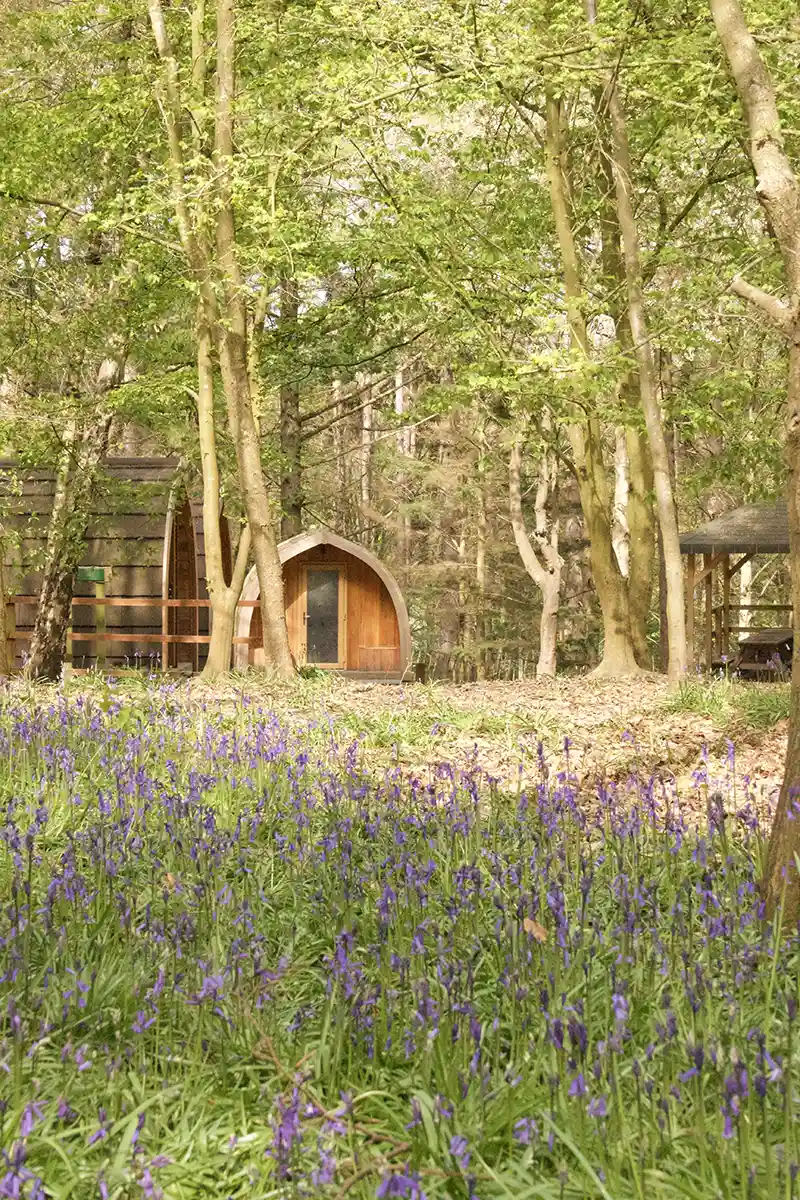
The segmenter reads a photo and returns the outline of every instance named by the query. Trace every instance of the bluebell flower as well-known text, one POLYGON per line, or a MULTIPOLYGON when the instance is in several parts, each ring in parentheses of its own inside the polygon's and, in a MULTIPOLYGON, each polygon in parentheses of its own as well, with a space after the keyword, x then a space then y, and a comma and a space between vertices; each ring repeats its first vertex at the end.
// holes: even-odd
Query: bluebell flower
POLYGON ((463 1135, 457 1134, 452 1137, 450 1143, 450 1153, 459 1164, 462 1170, 466 1170, 469 1164, 471 1157, 467 1139, 463 1135))
POLYGON ((515 1122, 514 1129, 514 1139, 519 1143, 523 1145, 530 1145, 535 1141, 539 1134, 537 1122, 532 1118, 521 1118, 515 1122))
POLYGON ((387 1200, 394 1197, 408 1198, 406 1200, 426 1200, 426 1194, 421 1187, 418 1173, 409 1171, 408 1164, 401 1172, 386 1171, 383 1175, 376 1192, 376 1200, 387 1200))

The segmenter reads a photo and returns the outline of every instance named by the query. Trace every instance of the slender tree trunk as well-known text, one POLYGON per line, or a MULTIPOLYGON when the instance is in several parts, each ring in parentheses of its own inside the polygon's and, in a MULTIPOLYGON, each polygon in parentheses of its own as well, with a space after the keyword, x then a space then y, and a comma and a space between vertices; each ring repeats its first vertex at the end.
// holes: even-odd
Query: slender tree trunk
POLYGON ((636 429, 630 427, 626 433, 630 487, 627 506, 627 519, 630 541, 628 587, 631 633, 637 662, 645 669, 651 664, 647 638, 647 622, 651 604, 655 533, 655 520, 652 501, 653 483, 652 460, 646 438, 636 429))
POLYGON ((749 151, 757 181, 756 193, 765 211, 781 251, 788 294, 788 303, 738 278, 733 281, 733 291, 760 308, 789 343, 787 393, 787 454, 789 477, 787 496, 794 623, 794 651, 789 731, 784 777, 771 835, 763 889, 769 916, 782 906, 787 924, 794 926, 800 917, 800 875, 796 867, 800 850, 800 620, 800 184, 785 150, 773 82, 750 32, 738 0, 710 0, 712 16, 737 89, 749 133, 749 151))
POLYGON ((234 153, 233 120, 233 103, 235 92, 235 17, 233 0, 217 0, 217 85, 215 119, 215 161, 218 173, 217 254, 224 285, 224 305, 219 331, 220 366, 231 428, 235 439, 239 480, 250 530, 253 555, 259 582, 265 659, 280 675, 290 676, 294 670, 288 639, 283 598, 283 575, 272 524, 272 515, 262 469, 259 432, 254 413, 248 371, 247 336, 247 317, 244 298, 244 285, 237 257, 231 174, 234 153))
POLYGON ((198 377, 197 412, 203 483, 203 513, 206 581, 211 609, 211 625, 209 649, 202 675, 204 679, 211 680, 230 669, 236 610, 248 564, 251 531, 246 525, 239 538, 230 586, 225 582, 220 525, 221 501, 213 396, 212 317, 202 299, 199 303, 196 330, 198 377))
POLYGON ((342 397, 343 391, 341 380, 337 379, 333 381, 333 395, 336 402, 335 414, 336 420, 333 429, 336 464, 338 528, 345 536, 349 536, 351 525, 351 515, 350 482, 346 449, 347 425, 342 397))
MULTIPOLYGON (((302 492, 300 390, 296 381, 286 381, 280 386, 281 507, 281 538, 286 539, 300 533, 302 529, 302 492)), ((284 279, 281 285, 280 320, 281 331, 286 339, 292 339, 296 328, 298 309, 298 294, 296 280, 284 279)))
POLYGON ((628 449, 625 428, 616 429, 614 466, 615 472, 613 533, 612 538, 615 554, 621 574, 627 579, 629 575, 630 555, 630 534, 627 517, 630 489, 628 449))
POLYGON ((453 480, 449 488, 446 483, 440 484, 441 506, 431 542, 432 558, 442 568, 436 628, 437 642, 434 658, 434 677, 439 679, 454 678, 459 632, 457 530, 461 523, 459 500, 461 480, 457 466, 452 461, 452 449, 458 437, 456 411, 451 410, 441 424, 438 451, 439 479, 453 480))
MULTIPOLYGON (((753 602, 753 559, 744 562, 739 571, 739 603, 743 606, 750 606, 753 602)), ((752 619, 752 610, 748 607, 741 607, 737 624, 743 627, 750 627, 752 619)))
POLYGON ((550 489, 550 478, 547 451, 540 465, 536 501, 536 549, 527 532, 522 510, 520 476, 522 456, 522 440, 517 439, 512 447, 509 460, 509 503, 512 528, 518 551, 527 572, 541 592, 542 606, 540 621, 540 646, 536 672, 537 677, 555 676, 557 667, 557 638, 562 566, 562 561, 558 551, 558 522, 553 523, 549 536, 547 532, 546 504, 550 489))
POLYGON ((369 515, 371 500, 372 442, 373 408, 371 401, 371 387, 368 377, 364 382, 369 388, 366 395, 366 399, 361 407, 361 448, 360 471, 360 491, 361 523, 364 528, 362 539, 365 545, 369 546, 371 539, 369 531, 370 519, 369 515))
POLYGON ((474 647, 474 624, 470 610, 470 600, 467 570, 467 538, 466 531, 467 521, 461 523, 460 535, 457 543, 458 573, 458 645, 462 651, 455 665, 458 682, 472 681, 472 654, 474 647))
MULTIPOLYGON (((603 618, 604 643, 602 660, 594 673, 599 676, 622 676, 638 672, 632 639, 627 586, 614 556, 610 495, 601 445, 599 422, 591 417, 584 422, 574 421, 566 425, 578 479, 580 499, 588 536, 593 577, 603 618)), ((581 305, 583 297, 563 165, 564 151, 561 127, 561 105, 555 97, 547 96, 546 160, 553 216, 561 252, 568 322, 573 349, 588 358, 588 340, 581 305)))
POLYGON ((487 502, 486 457, 486 432, 485 423, 478 413, 477 430, 478 441, 477 472, 476 556, 475 561, 475 573, 477 597, 476 627, 476 678, 481 681, 486 678, 486 654, 487 620, 486 595, 487 591, 487 502))
MULTIPOLYGON (((203 229, 196 228, 187 202, 184 154, 182 139, 183 111, 179 87, 179 69, 166 27, 161 0, 147 0, 151 24, 162 71, 160 104, 167 138, 169 168, 174 209, 181 242, 198 294, 195 331, 198 386, 196 401, 203 482, 203 509, 207 589, 211 607, 210 645, 202 677, 211 679, 230 669, 235 611, 246 571, 250 542, 249 526, 240 535, 235 566, 229 589, 224 580, 220 527, 220 488, 213 392, 213 334, 219 317, 211 275, 211 250, 203 229)), ((192 151, 198 159, 204 151, 203 138, 207 57, 203 27, 205 16, 204 0, 196 0, 191 17, 192 49, 191 94, 193 117, 191 125, 192 151)), ((234 442, 238 425, 234 417, 234 442)))
POLYGON ((632 175, 625 117, 615 78, 609 77, 606 98, 611 119, 613 164, 619 225, 621 232, 628 298, 628 318, 638 370, 640 393, 651 455, 659 524, 661 532, 667 589, 667 613, 669 637, 669 675, 675 682, 683 677, 687 668, 687 654, 682 561, 680 549, 677 515, 671 480, 668 451, 658 397, 654 359, 646 319, 637 227, 632 200, 632 175))
MULTIPOLYGON (((411 521, 408 507, 410 500, 409 492, 410 482, 408 472, 402 469, 398 479, 398 490, 403 497, 401 517, 402 524, 401 543, 401 552, 403 564, 407 569, 410 564, 411 521)), ((404 425, 407 418, 407 390, 404 365, 397 367, 395 382, 395 413, 404 425)), ((398 453, 405 458, 411 458, 411 443, 410 438, 411 430, 403 428, 397 433, 397 445, 398 453)))

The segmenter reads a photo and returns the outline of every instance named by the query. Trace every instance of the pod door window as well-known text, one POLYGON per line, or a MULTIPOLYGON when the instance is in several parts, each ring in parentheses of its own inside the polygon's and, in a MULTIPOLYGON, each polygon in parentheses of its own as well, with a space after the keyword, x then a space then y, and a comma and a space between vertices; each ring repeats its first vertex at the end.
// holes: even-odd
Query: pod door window
POLYGON ((340 666, 344 660, 344 570, 339 566, 315 566, 307 567, 305 573, 305 621, 306 663, 322 666, 340 666))

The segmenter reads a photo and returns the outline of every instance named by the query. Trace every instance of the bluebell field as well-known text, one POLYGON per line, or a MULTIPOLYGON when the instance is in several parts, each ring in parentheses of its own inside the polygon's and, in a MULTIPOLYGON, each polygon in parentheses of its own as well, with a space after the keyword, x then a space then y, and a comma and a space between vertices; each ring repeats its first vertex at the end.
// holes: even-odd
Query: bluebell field
POLYGON ((557 773, 532 748, 524 777, 492 781, 475 761, 441 764, 424 777, 366 771, 357 740, 348 744, 324 716, 307 728, 290 730, 245 697, 226 715, 190 703, 184 691, 156 685, 133 703, 116 690, 40 704, 7 691, 0 704, 2 819, 0 946, 0 1196, 18 1198, 371 1197, 556 1198, 791 1197, 798 1195, 798 935, 764 919, 756 885, 768 832, 759 826, 748 781, 735 779, 732 762, 721 780, 694 778, 709 816, 702 830, 689 829, 673 784, 646 777, 579 791, 566 754, 557 773))

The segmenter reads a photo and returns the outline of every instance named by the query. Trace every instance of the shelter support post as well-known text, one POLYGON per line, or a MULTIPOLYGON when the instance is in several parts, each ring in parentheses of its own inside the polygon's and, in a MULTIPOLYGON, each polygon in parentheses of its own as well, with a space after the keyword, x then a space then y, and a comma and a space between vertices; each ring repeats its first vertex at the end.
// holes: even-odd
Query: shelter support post
POLYGON ((96 650, 96 662, 98 669, 105 667, 107 650, 106 635, 105 579, 105 574, 103 571, 103 578, 96 581, 95 586, 95 596, 98 602, 95 608, 95 625, 97 637, 96 650))
POLYGON ((722 564, 723 578, 723 593, 721 617, 721 640, 717 650, 719 656, 727 661, 730 654, 730 632, 731 622, 730 618, 731 580, 731 565, 730 554, 726 553, 722 564))
POLYGON ((696 556, 690 553, 687 557, 687 578, 686 585, 687 621, 686 625, 687 635, 687 646, 690 663, 694 666, 695 660, 695 617, 694 602, 696 567, 696 556))
POLYGON ((16 603, 12 600, 8 600, 5 605, 6 621, 5 625, 7 646, 7 661, 9 673, 13 672, 16 661, 16 603))
POLYGON ((162 617, 161 640, 161 667, 162 671, 168 670, 169 642, 169 609, 167 604, 162 597, 161 611, 162 617))
POLYGON ((706 670, 711 671, 713 651, 713 556, 706 552, 703 556, 704 606, 704 630, 705 634, 704 645, 706 670))

